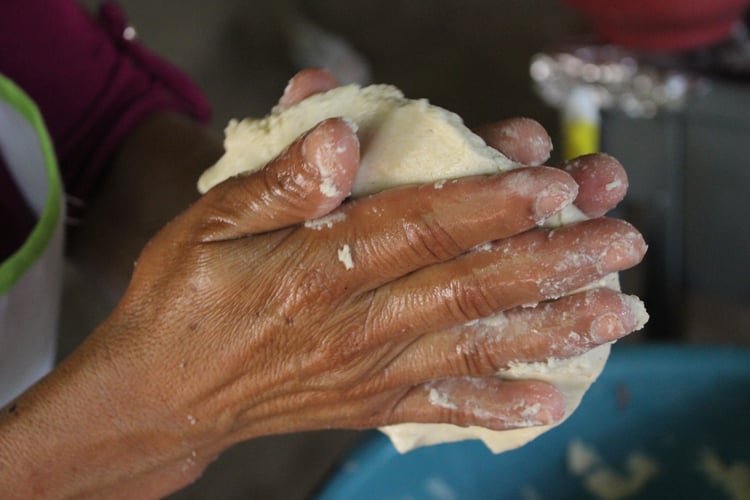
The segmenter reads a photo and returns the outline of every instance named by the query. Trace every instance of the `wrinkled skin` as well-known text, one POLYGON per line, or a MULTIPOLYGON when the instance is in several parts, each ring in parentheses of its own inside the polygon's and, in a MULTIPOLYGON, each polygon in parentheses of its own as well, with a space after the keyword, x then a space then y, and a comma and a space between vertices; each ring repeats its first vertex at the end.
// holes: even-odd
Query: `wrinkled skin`
MULTIPOLYGON (((465 178, 441 185, 408 186, 353 201, 345 199, 356 174, 359 154, 357 137, 342 119, 329 119, 316 126, 260 172, 230 179, 215 187, 160 231, 142 251, 126 294, 110 317, 53 374, 17 400, 0 418, 0 443, 15 451, 16 474, 0 475, 3 490, 45 494, 144 497, 164 495, 194 480, 211 460, 235 442, 264 435, 325 428, 368 428, 401 422, 442 422, 505 429, 519 425, 522 410, 539 403, 535 424, 550 424, 563 416, 563 398, 552 386, 536 381, 503 382, 491 376, 510 362, 572 356, 630 333, 637 323, 627 301, 611 289, 568 295, 605 274, 629 268, 641 260, 646 248, 640 234, 624 221, 600 218, 553 231, 538 228, 536 223, 573 200, 590 215, 601 215, 621 199, 628 182, 617 161, 602 155, 583 158, 566 170, 538 166, 494 176, 465 178), (505 311, 509 335, 498 341, 470 321, 505 311), (455 408, 432 404, 428 394, 435 386, 452 398, 455 408), (319 188, 323 180, 332 180, 341 195, 328 198, 319 188), (609 184, 619 178, 624 188, 602 192, 597 186, 609 184), (585 168, 589 180, 579 186, 573 179, 585 168), (573 330, 580 334, 575 342, 557 342, 573 330), (339 253, 348 248, 353 267, 339 253), (521 307, 542 301, 538 308, 521 307)), ((477 131, 493 146, 531 165, 543 164, 551 148, 547 134, 532 120, 517 119, 483 127, 477 131)), ((312 69, 293 78, 279 104, 283 107, 336 84, 328 75, 312 69)))

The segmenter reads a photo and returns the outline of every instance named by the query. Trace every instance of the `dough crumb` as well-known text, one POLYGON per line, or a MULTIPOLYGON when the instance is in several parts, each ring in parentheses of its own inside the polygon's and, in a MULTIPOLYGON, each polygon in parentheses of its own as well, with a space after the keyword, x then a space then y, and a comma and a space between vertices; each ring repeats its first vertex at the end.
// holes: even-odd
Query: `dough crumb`
POLYGON ((325 178, 319 187, 321 193, 329 198, 334 198, 340 195, 340 193, 333 182, 330 178, 325 178))
POLYGON ((593 449, 585 445, 580 441, 577 440, 570 443, 567 449, 567 465, 569 471, 576 475, 583 475, 596 466, 600 459, 593 449))
POLYGON ((446 182, 446 179, 441 179, 443 180, 436 181, 433 185, 434 189, 439 190, 443 188, 446 182))
POLYGON ((630 311, 635 321, 634 332, 642 329, 648 321, 650 317, 643 302, 638 297, 631 295, 622 295, 621 299, 630 311))
POLYGON ((728 464, 722 461, 720 457, 712 450, 706 449, 701 453, 698 464, 698 470, 704 474, 711 482, 721 488, 731 500, 750 500, 750 464, 739 462, 728 464))
POLYGON ((304 223, 304 227, 315 230, 322 230, 324 227, 329 229, 333 227, 333 225, 346 219, 346 214, 342 212, 336 212, 317 219, 309 220, 304 223))
POLYGON ((350 270, 354 268, 354 263, 352 257, 350 248, 348 244, 345 244, 342 248, 338 250, 338 260, 344 264, 346 270, 350 270))
POLYGON ((637 493, 652 479, 659 473, 659 467, 652 458, 639 451, 635 451, 629 454, 626 460, 626 472, 621 472, 607 465, 595 450, 577 440, 570 443, 567 452, 567 460, 568 470, 575 475, 582 478, 585 489, 595 498, 605 500, 617 500, 631 497, 637 493))

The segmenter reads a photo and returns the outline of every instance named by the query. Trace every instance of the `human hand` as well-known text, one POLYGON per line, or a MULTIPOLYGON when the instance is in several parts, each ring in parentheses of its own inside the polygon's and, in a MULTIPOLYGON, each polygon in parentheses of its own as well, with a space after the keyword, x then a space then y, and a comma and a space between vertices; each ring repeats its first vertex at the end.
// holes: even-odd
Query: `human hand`
POLYGON ((139 260, 131 287, 110 321, 111 326, 102 340, 112 352, 138 352, 131 367, 119 366, 117 373, 173 372, 164 398, 184 405, 178 410, 197 419, 213 443, 218 435, 228 443, 260 435, 332 426, 352 428, 371 427, 402 421, 446 421, 507 429, 523 409, 516 404, 521 394, 528 405, 543 403, 538 423, 549 423, 559 416, 561 401, 553 389, 535 382, 505 383, 489 378, 490 392, 456 380, 463 397, 483 401, 490 406, 481 418, 463 408, 449 413, 426 400, 424 385, 454 377, 490 377, 507 362, 540 360, 556 354, 563 358, 626 333, 636 324, 625 299, 614 292, 598 291, 553 302, 548 308, 561 316, 568 311, 576 331, 587 332, 578 343, 553 346, 554 331, 571 329, 543 310, 519 310, 508 313, 513 326, 535 321, 538 333, 522 337, 495 353, 470 326, 461 326, 463 341, 472 347, 456 350, 457 339, 442 352, 445 331, 500 311, 555 298, 639 261, 644 248, 638 233, 623 222, 601 219, 550 232, 535 228, 535 222, 567 204, 575 194, 575 183, 562 171, 541 167, 517 170, 500 176, 462 179, 437 190, 431 185, 407 187, 345 204, 326 219, 300 224, 330 213, 345 197, 327 197, 317 189, 329 168, 338 193, 348 193, 357 167, 357 139, 341 120, 326 120, 260 173, 234 178, 213 189, 151 242, 139 260), (180 366, 198 369, 198 378, 176 370, 180 366), (154 297, 165 297, 167 306, 154 307, 154 297), (191 407, 196 393, 206 396, 199 406, 191 407), (598 306, 583 308, 584 301, 595 302, 598 306), (570 267, 556 265, 568 259, 570 267))
MULTIPOLYGON (((623 200, 628 188, 628 178, 623 166, 614 158, 604 153, 595 153, 568 161, 559 167, 570 174, 578 185, 578 195, 573 203, 588 217, 601 217, 623 200)), ((553 147, 552 141, 543 126, 529 118, 520 117, 507 119, 474 127, 473 132, 482 137, 487 144, 503 153, 507 157, 523 165, 534 166, 542 165, 549 160, 553 147)), ((281 97, 277 107, 283 110, 315 94, 331 90, 339 85, 335 77, 323 69, 311 68, 299 72, 290 81, 281 97)))
MULTIPOLYGON (((16 416, 51 411, 60 418, 45 425, 59 437, 51 451, 32 459, 34 446, 18 449, 19 463, 51 471, 49 485, 71 483, 74 477, 93 490, 95 481, 121 491, 125 482, 142 494, 164 494, 193 480, 213 457, 237 441, 268 434, 332 427, 365 428, 404 422, 445 422, 501 429, 552 422, 562 415, 562 399, 553 387, 535 381, 502 382, 492 375, 509 362, 571 356, 624 335, 636 326, 629 300, 609 289, 564 296, 606 274, 632 266, 640 260, 646 248, 638 232, 624 222, 601 218, 551 232, 537 227, 535 222, 559 210, 576 196, 576 184, 564 171, 543 167, 520 169, 497 176, 460 179, 442 186, 410 186, 343 203, 355 176, 358 159, 358 139, 343 121, 334 118, 318 125, 260 172, 231 179, 215 187, 160 232, 143 251, 126 295, 108 320, 51 377, 16 402, 16 416), (58 451, 89 442, 92 435, 104 446, 110 460, 93 459, 91 446, 74 454, 78 466, 61 470, 58 451), (508 335, 499 343, 470 321, 506 310, 508 335), (429 395, 437 388, 452 399, 453 407, 434 404, 429 395), (322 181, 332 182, 340 195, 328 198, 317 189, 322 181), (573 329, 582 335, 572 343, 555 342, 573 329), (543 307, 525 310, 522 305, 550 301, 543 307), (530 334, 515 336, 529 326, 535 326, 530 334)), ((27 435, 33 446, 41 437, 27 435)))

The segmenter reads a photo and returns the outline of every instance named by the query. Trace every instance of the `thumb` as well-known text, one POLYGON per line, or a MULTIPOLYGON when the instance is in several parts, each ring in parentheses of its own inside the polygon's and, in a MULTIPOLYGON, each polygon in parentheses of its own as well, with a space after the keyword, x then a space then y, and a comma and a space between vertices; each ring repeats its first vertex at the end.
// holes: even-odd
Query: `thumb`
POLYGON ((340 205, 351 192, 359 162, 359 141, 353 127, 346 119, 332 118, 323 121, 295 141, 274 160, 260 170, 247 175, 239 175, 226 180, 210 190, 189 209, 188 218, 199 226, 201 241, 220 241, 275 230, 325 215, 340 205))

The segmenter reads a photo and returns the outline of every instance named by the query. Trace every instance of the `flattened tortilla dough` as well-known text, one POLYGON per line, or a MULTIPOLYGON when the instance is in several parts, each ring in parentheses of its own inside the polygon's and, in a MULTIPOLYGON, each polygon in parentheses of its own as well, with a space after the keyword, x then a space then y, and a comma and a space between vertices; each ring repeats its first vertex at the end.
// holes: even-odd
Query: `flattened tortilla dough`
MULTIPOLYGON (((437 183, 445 179, 502 172, 521 166, 486 144, 466 127, 458 115, 430 104, 425 100, 409 100, 394 86, 375 85, 364 88, 350 85, 312 96, 284 111, 275 110, 265 118, 230 122, 226 130, 225 155, 201 176, 198 185, 202 193, 229 177, 260 169, 280 153, 299 136, 324 119, 343 116, 354 122, 358 128, 361 156, 360 168, 352 190, 352 196, 359 197, 406 184, 437 183)), ((493 431, 479 427, 460 427, 447 424, 413 424, 406 423, 382 428, 400 452, 404 452, 419 446, 470 439, 481 439, 495 453, 521 446, 554 426, 542 426, 503 431, 493 431)), ((566 418, 576 409, 583 395, 600 373, 608 357, 610 345, 603 345, 571 360, 549 360, 543 363, 518 364, 497 374, 502 379, 535 379, 551 382, 561 391, 566 401, 566 418)), ((573 205, 545 224, 554 227, 586 219, 573 205)), ((617 276, 613 275, 595 286, 618 286, 617 276)))
POLYGON ((225 154, 216 165, 206 171, 199 180, 199 190, 203 192, 230 176, 259 169, 278 155, 295 139, 324 119, 335 117, 346 117, 357 125, 362 157, 359 173, 352 190, 354 197, 378 192, 398 185, 424 183, 474 174, 487 174, 506 170, 518 166, 495 150, 485 146, 481 138, 467 131, 457 115, 428 104, 426 100, 407 100, 397 88, 386 85, 376 85, 364 88, 350 85, 312 96, 284 112, 275 112, 260 120, 231 121, 226 129, 225 154))

